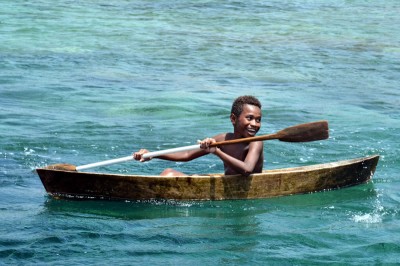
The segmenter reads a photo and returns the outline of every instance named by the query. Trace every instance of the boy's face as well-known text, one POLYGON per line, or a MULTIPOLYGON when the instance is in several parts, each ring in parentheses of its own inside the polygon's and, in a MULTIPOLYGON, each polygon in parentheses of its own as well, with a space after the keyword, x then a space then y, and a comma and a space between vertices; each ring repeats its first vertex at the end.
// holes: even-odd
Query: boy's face
POLYGON ((261 126, 261 115, 262 117, 261 111, 259 107, 253 105, 245 104, 243 106, 243 110, 241 114, 237 117, 233 114, 231 114, 231 120, 234 127, 234 134, 238 137, 254 137, 259 130, 261 126))

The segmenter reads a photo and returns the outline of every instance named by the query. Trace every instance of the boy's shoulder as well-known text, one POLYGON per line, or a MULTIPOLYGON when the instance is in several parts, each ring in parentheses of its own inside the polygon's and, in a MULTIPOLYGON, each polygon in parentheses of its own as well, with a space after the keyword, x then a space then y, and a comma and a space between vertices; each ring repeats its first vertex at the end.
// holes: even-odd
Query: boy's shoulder
POLYGON ((213 137, 217 142, 228 140, 232 139, 233 133, 221 133, 213 137))

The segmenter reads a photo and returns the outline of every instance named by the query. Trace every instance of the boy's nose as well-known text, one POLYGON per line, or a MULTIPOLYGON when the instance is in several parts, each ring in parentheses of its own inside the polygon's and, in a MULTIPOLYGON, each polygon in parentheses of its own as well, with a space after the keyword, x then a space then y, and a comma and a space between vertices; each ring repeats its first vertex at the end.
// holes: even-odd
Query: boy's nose
POLYGON ((258 126, 260 124, 255 120, 251 120, 250 125, 254 126, 258 126))

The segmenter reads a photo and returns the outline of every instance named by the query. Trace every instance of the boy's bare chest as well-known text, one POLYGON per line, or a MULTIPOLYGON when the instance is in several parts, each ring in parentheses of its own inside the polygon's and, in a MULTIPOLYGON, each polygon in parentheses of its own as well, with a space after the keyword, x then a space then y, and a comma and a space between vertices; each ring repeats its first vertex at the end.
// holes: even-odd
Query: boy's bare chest
POLYGON ((222 147, 222 151, 223 151, 227 154, 235 158, 243 161, 245 159, 248 152, 248 144, 235 144, 233 145, 227 145, 222 147))

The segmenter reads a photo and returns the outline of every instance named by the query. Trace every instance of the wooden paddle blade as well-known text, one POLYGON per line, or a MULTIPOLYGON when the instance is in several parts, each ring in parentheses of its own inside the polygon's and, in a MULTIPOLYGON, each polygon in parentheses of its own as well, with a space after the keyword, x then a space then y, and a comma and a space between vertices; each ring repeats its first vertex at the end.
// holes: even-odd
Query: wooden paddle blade
POLYGON ((329 134, 328 123, 325 119, 321 121, 307 123, 289 127, 278 132, 277 134, 280 141, 291 142, 306 142, 319 140, 323 140, 329 138, 329 134))
POLYGON ((56 164, 52 165, 46 166, 46 169, 56 170, 67 171, 76 171, 76 166, 69 164, 56 164))

